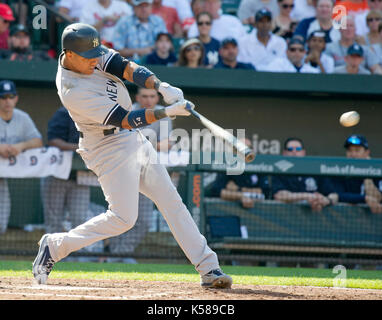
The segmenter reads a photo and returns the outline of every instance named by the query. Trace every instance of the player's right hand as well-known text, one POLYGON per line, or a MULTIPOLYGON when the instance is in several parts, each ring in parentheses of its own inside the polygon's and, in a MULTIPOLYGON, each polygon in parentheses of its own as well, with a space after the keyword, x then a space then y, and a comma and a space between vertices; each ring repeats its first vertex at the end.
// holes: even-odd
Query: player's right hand
POLYGON ((173 104, 177 102, 182 101, 184 98, 182 90, 176 87, 174 87, 165 82, 161 82, 158 89, 158 92, 162 94, 164 101, 168 104, 173 104))
POLYGON ((177 116, 188 116, 191 114, 187 109, 187 108, 191 108, 193 109, 196 107, 195 106, 192 102, 182 99, 184 100, 175 103, 170 106, 165 108, 165 111, 168 117, 173 118, 177 116))

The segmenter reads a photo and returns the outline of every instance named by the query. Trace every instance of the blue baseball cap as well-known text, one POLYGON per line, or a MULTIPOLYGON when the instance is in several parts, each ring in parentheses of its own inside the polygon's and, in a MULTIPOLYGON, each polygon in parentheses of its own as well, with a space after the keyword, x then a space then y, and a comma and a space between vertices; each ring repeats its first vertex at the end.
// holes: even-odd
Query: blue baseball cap
POLYGON ((356 43, 355 43, 349 47, 347 51, 347 55, 357 55, 361 57, 363 57, 364 53, 363 48, 359 45, 356 43))
POLYGON ((345 142, 344 147, 347 148, 352 145, 361 146, 362 146, 366 149, 368 149, 369 148, 367 139, 363 136, 358 134, 355 134, 348 137, 345 142))
POLYGON ((9 80, 4 80, 0 81, 0 96, 3 96, 7 94, 12 94, 17 95, 16 87, 14 83, 15 82, 13 82, 9 80))

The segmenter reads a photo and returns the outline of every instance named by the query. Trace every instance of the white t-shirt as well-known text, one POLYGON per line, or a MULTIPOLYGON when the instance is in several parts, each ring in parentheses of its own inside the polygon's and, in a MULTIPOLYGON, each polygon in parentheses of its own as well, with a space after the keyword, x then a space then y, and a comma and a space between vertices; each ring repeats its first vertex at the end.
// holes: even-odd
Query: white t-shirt
MULTIPOLYGON (((246 29, 238 18, 232 15, 222 14, 218 19, 214 19, 212 24, 210 36, 220 41, 224 39, 229 37, 231 38, 235 38, 237 41, 246 34, 246 29)), ((195 21, 188 31, 188 38, 194 38, 200 35, 195 21)))
MULTIPOLYGON (((133 11, 130 5, 125 2, 116 0, 112 0, 110 6, 107 8, 103 7, 97 0, 89 0, 84 7, 80 18, 80 22, 89 24, 94 25, 99 21, 106 17, 114 16, 119 17, 127 15, 132 15, 133 11)), ((114 34, 115 23, 108 23, 101 29, 100 33, 101 39, 109 42, 113 42, 112 41, 114 34)))
POLYGON ((239 53, 237 59, 240 62, 253 64, 258 71, 262 70, 273 60, 278 57, 285 57, 286 53, 287 45, 286 41, 283 38, 273 34, 272 33, 266 47, 258 40, 257 35, 257 30, 253 29, 251 33, 247 34, 239 40, 238 45, 239 49, 239 53))
POLYGON ((58 8, 63 7, 68 9, 69 11, 68 15, 71 17, 76 19, 79 20, 82 13, 82 10, 85 5, 90 1, 86 0, 60 0, 58 4, 56 5, 58 8))
POLYGON ((186 19, 188 18, 192 18, 193 16, 193 11, 192 13, 190 2, 187 0, 163 0, 162 3, 163 6, 171 7, 176 9, 179 17, 182 22, 186 19))
MULTIPOLYGON (((276 72, 282 72, 297 73, 297 71, 296 67, 292 64, 288 58, 284 57, 279 57, 275 59, 264 69, 261 71, 276 72)), ((319 73, 321 72, 317 69, 305 63, 300 70, 300 73, 319 73)))
POLYGON ((291 18, 295 20, 300 21, 306 18, 310 18, 316 16, 316 11, 314 7, 309 5, 308 6, 307 0, 294 0, 294 7, 291 13, 291 18))
POLYGON ((365 36, 369 31, 366 20, 366 16, 368 15, 369 11, 369 10, 355 14, 354 16, 354 20, 356 29, 356 34, 360 36, 365 36))
MULTIPOLYGON (((321 55, 320 60, 324 69, 327 74, 335 72, 334 71, 335 66, 334 60, 332 57, 324 53, 321 53, 321 55)), ((317 67, 313 67, 319 70, 320 73, 321 71, 318 65, 317 67)))

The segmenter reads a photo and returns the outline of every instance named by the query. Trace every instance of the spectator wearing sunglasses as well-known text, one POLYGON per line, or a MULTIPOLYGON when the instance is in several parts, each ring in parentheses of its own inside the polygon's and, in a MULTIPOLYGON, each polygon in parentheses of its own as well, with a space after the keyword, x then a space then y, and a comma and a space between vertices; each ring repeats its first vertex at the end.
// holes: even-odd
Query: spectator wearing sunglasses
POLYGON ((215 68, 234 69, 242 69, 255 70, 255 69, 252 64, 246 63, 242 63, 237 61, 238 51, 238 46, 237 41, 233 38, 228 38, 223 40, 219 51, 220 56, 220 60, 215 66, 215 68))
POLYGON ((199 35, 197 38, 201 41, 204 47, 205 53, 204 60, 204 64, 209 67, 212 67, 218 63, 219 59, 219 54, 220 42, 216 39, 210 36, 211 28, 213 19, 210 13, 204 12, 198 14, 196 18, 196 22, 198 27, 199 35))
MULTIPOLYGON (((0 157, 7 159, 11 157, 16 157, 22 152, 29 149, 42 147, 43 145, 40 132, 37 129, 33 121, 27 113, 17 108, 18 98, 15 84, 12 81, 4 80, 0 82, 0 157)), ((8 186, 6 179, 0 178, 0 234, 6 232, 10 214, 10 202, 8 186)))
POLYGON ((379 33, 379 26, 382 20, 382 15, 381 11, 371 10, 366 17, 367 25, 369 29, 369 32, 364 36, 366 44, 369 48, 372 48, 374 44, 381 44, 382 40, 379 33))
POLYGON ((356 34, 360 36, 364 36, 369 32, 369 28, 367 24, 367 20, 366 18, 369 12, 373 10, 374 11, 382 11, 382 0, 369 0, 367 1, 368 5, 368 9, 358 13, 358 12, 354 14, 354 18, 356 27, 356 34))
POLYGON ((177 65, 190 68, 195 68, 204 67, 203 58, 204 60, 204 49, 203 45, 198 38, 192 38, 183 43, 180 49, 179 54, 177 65))
POLYGON ((0 49, 8 49, 8 41, 10 29, 10 23, 15 20, 13 13, 11 9, 7 4, 1 3, 0 4, 0 49))
MULTIPOLYGON (((335 177, 330 178, 332 185, 333 191, 326 197, 317 198, 315 201, 319 206, 323 207, 332 204, 342 203, 357 204, 362 204, 366 203, 372 213, 382 213, 382 179, 378 179, 347 177, 335 177)), ((368 141, 364 136, 357 134, 353 134, 346 139, 344 145, 346 152, 346 157, 353 159, 370 159, 370 151, 368 141)))
POLYGON ((285 57, 285 53, 287 46, 286 40, 272 33, 272 14, 268 9, 263 8, 256 13, 255 20, 254 29, 243 37, 238 41, 239 49, 238 61, 251 64, 259 71, 265 70, 268 64, 269 64, 278 57, 285 57))
POLYGON ((280 14, 274 18, 273 22, 274 24, 273 30, 272 32, 277 35, 282 37, 286 40, 292 37, 294 32, 297 25, 297 21, 291 18, 291 13, 295 5, 293 0, 278 0, 278 5, 280 9, 280 14))
POLYGON ((288 42, 288 47, 286 51, 286 58, 284 57, 278 58, 271 62, 264 70, 270 72, 280 72, 303 73, 320 73, 319 69, 312 66, 304 61, 306 53, 305 44, 304 40, 300 36, 295 36, 288 42))
MULTIPOLYGON (((325 196, 332 190, 329 184, 329 180, 318 177, 308 176, 277 175, 276 175, 272 177, 272 190, 273 198, 276 200, 287 203, 308 202, 314 211, 320 211, 322 208, 313 205, 315 200, 325 196)), ((283 156, 296 157, 304 157, 306 153, 303 142, 300 138, 290 137, 284 143, 283 156)))

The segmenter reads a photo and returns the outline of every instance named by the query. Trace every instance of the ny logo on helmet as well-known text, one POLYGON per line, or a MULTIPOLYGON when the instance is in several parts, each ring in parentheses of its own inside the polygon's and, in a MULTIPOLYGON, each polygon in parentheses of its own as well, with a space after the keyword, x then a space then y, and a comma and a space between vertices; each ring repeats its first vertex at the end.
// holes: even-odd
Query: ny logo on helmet
POLYGON ((95 47, 99 46, 99 42, 98 38, 94 38, 93 42, 93 46, 95 47))

